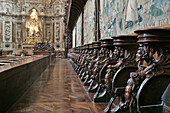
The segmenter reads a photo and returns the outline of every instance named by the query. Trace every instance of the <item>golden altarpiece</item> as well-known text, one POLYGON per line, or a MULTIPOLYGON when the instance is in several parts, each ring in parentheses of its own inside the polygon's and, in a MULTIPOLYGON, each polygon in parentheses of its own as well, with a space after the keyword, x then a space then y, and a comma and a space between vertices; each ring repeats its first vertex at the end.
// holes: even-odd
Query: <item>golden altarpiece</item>
POLYGON ((30 49, 34 48, 33 47, 35 42, 39 43, 40 42, 47 42, 51 45, 57 50, 62 51, 64 50, 64 34, 65 30, 64 25, 65 5, 65 1, 63 0, 49 1, 51 0, 0 0, 0 47, 3 51, 7 51, 8 54, 15 54, 16 50, 25 48, 30 49))

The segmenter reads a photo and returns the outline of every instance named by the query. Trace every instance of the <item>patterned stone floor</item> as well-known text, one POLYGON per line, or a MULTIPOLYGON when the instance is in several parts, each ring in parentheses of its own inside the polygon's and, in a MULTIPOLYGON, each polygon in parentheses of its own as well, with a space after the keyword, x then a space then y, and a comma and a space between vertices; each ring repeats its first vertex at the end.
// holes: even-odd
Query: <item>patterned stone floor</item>
POLYGON ((94 104, 91 100, 91 96, 85 92, 85 88, 82 85, 80 81, 77 77, 72 67, 67 59, 61 59, 57 58, 52 64, 51 66, 46 69, 39 79, 32 86, 18 102, 13 107, 9 112, 10 113, 102 113, 104 108, 105 108, 104 104, 94 104))

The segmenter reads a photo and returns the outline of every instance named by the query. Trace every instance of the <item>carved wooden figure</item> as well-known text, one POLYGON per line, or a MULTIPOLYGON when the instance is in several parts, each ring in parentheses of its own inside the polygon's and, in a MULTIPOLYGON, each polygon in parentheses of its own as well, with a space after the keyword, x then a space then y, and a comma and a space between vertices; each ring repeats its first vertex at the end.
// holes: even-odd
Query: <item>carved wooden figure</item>
POLYGON ((95 42, 91 43, 93 44, 92 50, 93 48, 93 54, 91 58, 89 59, 90 61, 88 66, 88 70, 85 77, 84 78, 84 86, 89 86, 91 82, 90 79, 90 78, 92 74, 94 65, 97 61, 96 59, 98 58, 100 49, 101 47, 100 48, 101 43, 99 42, 95 42))
POLYGON ((79 77, 83 72, 83 71, 86 55, 87 57, 88 48, 86 46, 88 45, 84 45, 82 49, 83 49, 82 52, 83 55, 81 57, 79 61, 79 67, 80 67, 77 73, 79 77))
POLYGON ((122 92, 118 95, 116 95, 118 99, 118 102, 116 103, 113 102, 111 106, 114 108, 111 110, 106 110, 104 111, 121 112, 128 111, 132 113, 138 112, 141 113, 162 113, 162 109, 163 105, 162 104, 161 97, 166 88, 170 82, 170 44, 169 46, 170 40, 170 30, 161 28, 160 29, 156 29, 138 30, 134 32, 138 34, 138 42, 140 46, 136 55, 136 60, 138 63, 138 70, 130 73, 130 77, 127 81, 127 85, 124 91, 122 92))
POLYGON ((89 49, 88 50, 88 54, 85 61, 85 67, 84 65, 85 69, 83 75, 81 77, 81 81, 84 81, 85 80, 85 76, 89 73, 88 68, 88 66, 90 62, 92 57, 93 57, 93 53, 94 49, 93 48, 93 44, 92 43, 88 44, 89 48, 88 46, 89 49))
POLYGON ((82 81, 82 77, 83 79, 86 74, 86 71, 89 69, 87 69, 89 61, 88 59, 91 57, 93 51, 92 48, 89 47, 93 44, 87 44, 85 45, 86 49, 86 54, 84 58, 84 63, 82 67, 83 67, 82 70, 82 71, 83 72, 79 73, 79 77, 80 77, 82 81))
POLYGON ((92 44, 86 44, 85 47, 85 54, 83 58, 83 63, 81 63, 81 70, 78 76, 82 79, 86 74, 86 72, 88 65, 88 61, 87 60, 91 54, 90 51, 91 53, 89 46, 92 44))
POLYGON ((80 52, 77 60, 76 63, 78 65, 76 69, 75 70, 78 75, 81 69, 81 63, 85 54, 85 46, 81 46, 79 49, 80 52))
POLYGON ((70 48, 68 55, 69 60, 75 70, 76 66, 77 67, 76 61, 78 53, 77 52, 78 47, 76 47, 71 49, 70 48))
POLYGON ((83 55, 82 52, 83 49, 81 48, 84 46, 80 46, 76 49, 75 56, 75 64, 74 62, 75 68, 73 67, 76 73, 77 73, 80 66, 78 65, 81 63, 79 63, 83 55))
POLYGON ((102 86, 98 89, 98 93, 95 94, 94 99, 96 99, 96 101, 99 101, 103 99, 104 97, 100 95, 106 93, 107 94, 111 95, 111 97, 110 102, 109 102, 107 107, 104 112, 110 112, 113 102, 116 98, 115 97, 123 90, 121 89, 125 89, 126 83, 129 77, 130 72, 137 70, 137 63, 135 62, 135 58, 138 46, 137 40, 137 36, 129 35, 121 35, 113 37, 114 39, 115 50, 114 51, 114 55, 119 58, 118 63, 111 65, 108 66, 107 74, 103 77, 101 78, 103 82, 101 82, 100 86, 102 86))
POLYGON ((90 82, 91 81, 89 88, 88 86, 88 91, 92 93, 95 93, 96 92, 99 85, 98 82, 99 84, 99 73, 102 68, 107 61, 108 63, 110 52, 110 50, 113 49, 113 39, 111 38, 105 38, 107 39, 102 39, 100 40, 101 44, 101 47, 100 54, 99 58, 95 64, 93 70, 93 72, 90 78, 91 78, 90 82))
POLYGON ((82 46, 78 46, 80 47, 76 47, 75 46, 73 55, 74 57, 73 56, 74 62, 73 67, 75 71, 76 73, 77 71, 77 70, 79 67, 79 62, 82 55, 83 55, 81 50, 82 46))

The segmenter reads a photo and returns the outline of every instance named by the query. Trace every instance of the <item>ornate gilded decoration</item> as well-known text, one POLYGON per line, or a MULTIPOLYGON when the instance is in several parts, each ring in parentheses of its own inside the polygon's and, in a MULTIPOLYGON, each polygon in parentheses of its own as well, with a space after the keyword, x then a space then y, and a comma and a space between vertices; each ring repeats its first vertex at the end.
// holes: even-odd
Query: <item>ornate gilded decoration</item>
POLYGON ((50 26, 50 36, 48 37, 50 45, 54 45, 54 49, 64 51, 64 38, 65 28, 63 19, 65 12, 65 1, 63 0, 53 2, 53 0, 51 4, 47 1, 45 0, 1 0, 0 3, 0 20, 2 23, 2 41, 0 44, 1 48, 9 54, 14 54, 16 53, 15 49, 33 49, 34 42, 38 42, 47 41, 46 38, 47 33, 46 32, 47 30, 46 25, 49 24, 50 26), (55 23, 59 23, 56 26, 55 23), (57 11, 56 13, 56 8, 58 8, 57 11))
POLYGON ((40 31, 41 23, 39 20, 38 15, 38 11, 37 13, 36 9, 32 9, 31 11, 30 18, 26 23, 26 28, 30 29, 29 30, 28 34, 29 32, 29 36, 37 36, 40 31))

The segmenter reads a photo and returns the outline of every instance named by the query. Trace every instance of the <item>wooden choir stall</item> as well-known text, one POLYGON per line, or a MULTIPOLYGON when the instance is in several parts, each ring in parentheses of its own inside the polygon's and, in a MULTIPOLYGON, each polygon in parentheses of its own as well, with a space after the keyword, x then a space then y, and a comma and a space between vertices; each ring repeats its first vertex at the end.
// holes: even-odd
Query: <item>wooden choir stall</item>
POLYGON ((70 49, 68 54, 69 60, 85 88, 88 91, 89 95, 93 95, 92 98, 95 103, 107 103, 106 108, 102 110, 105 113, 166 113, 170 112, 170 106, 168 101, 170 93, 170 32, 170 28, 148 28, 134 31, 134 34, 126 35, 121 35, 113 36, 110 38, 101 39, 100 41, 92 42, 92 43, 70 49))

